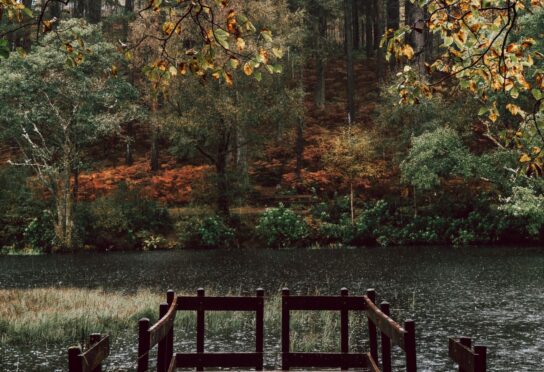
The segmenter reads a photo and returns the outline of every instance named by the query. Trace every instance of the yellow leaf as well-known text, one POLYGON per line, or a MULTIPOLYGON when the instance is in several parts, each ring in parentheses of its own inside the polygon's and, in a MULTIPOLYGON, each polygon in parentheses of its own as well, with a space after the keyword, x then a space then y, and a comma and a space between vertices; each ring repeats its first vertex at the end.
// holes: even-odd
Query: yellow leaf
POLYGON ((531 157, 527 154, 525 153, 520 157, 519 161, 522 163, 530 162, 531 161, 531 157))
POLYGON ((408 59, 411 60, 414 56, 414 51, 412 47, 408 44, 405 44, 402 50, 402 54, 408 59))
POLYGON ((175 25, 173 22, 167 21, 169 22, 165 22, 162 27, 164 34, 169 35, 174 31, 175 25))
POLYGON ((254 69, 251 63, 247 62, 244 65, 243 70, 246 75, 249 76, 252 74, 254 69))
POLYGON ((237 38, 236 43, 238 50, 241 51, 245 49, 245 44, 246 46, 244 39, 240 38, 237 38))

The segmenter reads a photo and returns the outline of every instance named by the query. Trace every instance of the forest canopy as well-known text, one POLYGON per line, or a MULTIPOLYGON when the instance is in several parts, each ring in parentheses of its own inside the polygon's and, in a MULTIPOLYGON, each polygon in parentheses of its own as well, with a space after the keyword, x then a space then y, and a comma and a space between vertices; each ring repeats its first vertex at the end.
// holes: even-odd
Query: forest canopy
POLYGON ((30 1, 0 0, 0 177, 3 183, 0 244, 7 251, 76 251, 84 249, 139 249, 266 245, 275 247, 335 244, 345 245, 529 243, 542 240, 544 221, 537 207, 543 198, 544 136, 543 118, 544 82, 544 2, 540 0, 394 0, 168 1, 108 0, 30 1))

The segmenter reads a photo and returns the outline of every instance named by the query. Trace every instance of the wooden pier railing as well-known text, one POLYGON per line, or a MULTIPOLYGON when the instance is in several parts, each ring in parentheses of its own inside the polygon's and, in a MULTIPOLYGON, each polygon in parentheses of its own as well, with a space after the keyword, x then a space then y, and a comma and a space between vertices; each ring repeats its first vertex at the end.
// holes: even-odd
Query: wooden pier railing
POLYGON ((389 305, 383 302, 379 310, 374 303, 376 296, 374 290, 368 290, 365 296, 349 296, 346 288, 341 289, 340 296, 290 296, 289 289, 285 288, 282 291, 282 370, 288 370, 292 368, 339 368, 343 369, 354 368, 366 368, 372 371, 391 372, 391 345, 398 345, 406 354, 406 372, 416 372, 416 359, 415 330, 414 322, 410 320, 405 322, 404 329, 389 317, 389 305), (340 311, 340 323, 341 349, 340 353, 302 353, 290 351, 290 312, 295 310, 302 311, 318 310, 327 311, 340 311), (369 329, 370 353, 349 353, 349 311, 365 311, 368 319, 369 329), (382 358, 381 370, 378 361, 377 330, 380 330, 382 358))
MULTIPOLYGON (((413 320, 406 320, 402 327, 390 317, 390 307, 386 301, 376 306, 376 292, 371 288, 363 296, 350 296, 347 288, 342 288, 339 296, 290 296, 289 289, 282 289, 282 308, 281 341, 282 370, 293 368, 366 368, 374 372, 391 372, 391 348, 397 346, 404 352, 406 372, 413 372, 417 371, 415 325, 413 320), (290 311, 340 311, 340 334, 341 338, 340 353, 304 353, 290 351, 290 311), (349 311, 363 311, 368 319, 369 353, 351 353, 349 345, 349 311)), ((151 368, 161 372, 173 371, 179 368, 195 368, 200 371, 206 368, 253 368, 257 370, 263 370, 264 334, 264 289, 257 289, 255 297, 206 297, 203 289, 197 289, 197 296, 176 296, 173 291, 167 291, 166 302, 159 306, 159 319, 152 327, 148 318, 140 319, 138 327, 138 348, 137 371, 142 372, 150 370, 150 353, 157 345, 157 363, 151 368), (205 314, 210 311, 244 311, 255 312, 255 352, 241 353, 209 353, 204 351, 205 321, 205 314), (195 311, 197 317, 196 332, 196 353, 174 353, 174 322, 178 311, 195 311)), ((101 371, 101 362, 109 355, 109 338, 94 333, 91 337, 90 348, 83 353, 79 347, 69 348, 69 372, 101 371)), ((485 372, 485 347, 470 348, 470 341, 462 337, 461 341, 450 340, 450 357, 460 365, 460 371, 469 372, 485 372)))
POLYGON ((100 334, 92 334, 89 339, 89 347, 84 353, 79 346, 70 347, 68 350, 68 366, 69 372, 100 372, 102 369, 102 362, 109 356, 110 350, 109 336, 103 336, 100 334))
POLYGON ((207 367, 231 367, 263 369, 264 327, 264 289, 257 289, 255 297, 206 297, 203 289, 197 289, 197 297, 187 296, 179 296, 174 299, 174 293, 170 290, 167 295, 167 303, 161 305, 160 310, 161 319, 154 325, 149 327, 149 319, 145 318, 139 321, 138 372, 148 371, 149 367, 149 352, 158 343, 157 372, 173 371, 177 368, 195 368, 200 371, 207 367), (208 353, 204 351, 205 311, 250 311, 256 314, 255 330, 256 334, 256 345, 254 353, 208 353), (197 311, 197 330, 196 353, 177 353, 173 356, 173 323, 177 311, 197 311))
POLYGON ((462 337, 458 340, 451 338, 449 340, 449 356, 455 363, 459 365, 459 372, 486 372, 487 356, 487 347, 478 345, 472 347, 472 340, 467 337, 462 337))

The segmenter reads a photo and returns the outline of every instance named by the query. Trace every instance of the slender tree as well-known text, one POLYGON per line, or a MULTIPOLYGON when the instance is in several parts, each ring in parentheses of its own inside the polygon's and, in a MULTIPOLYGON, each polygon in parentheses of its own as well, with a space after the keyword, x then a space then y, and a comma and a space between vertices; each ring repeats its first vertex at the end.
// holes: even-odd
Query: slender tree
POLYGON ((344 11, 345 33, 345 46, 346 52, 347 74, 347 110, 351 121, 355 121, 355 111, 354 92, 355 88, 354 75, 353 47, 352 18, 353 0, 344 0, 344 11))

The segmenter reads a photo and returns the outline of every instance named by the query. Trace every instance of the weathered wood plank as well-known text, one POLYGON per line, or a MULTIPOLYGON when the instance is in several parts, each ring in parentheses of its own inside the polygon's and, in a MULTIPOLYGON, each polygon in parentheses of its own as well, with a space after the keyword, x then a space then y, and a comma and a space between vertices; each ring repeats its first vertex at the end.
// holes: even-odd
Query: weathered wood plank
POLYGON ((363 296, 345 296, 347 297, 339 296, 292 296, 283 299, 284 306, 289 310, 293 311, 300 310, 304 310, 308 311, 315 310, 330 311, 353 310, 363 311, 367 309, 363 296))
POLYGON ((342 367, 349 368, 367 368, 369 364, 368 354, 350 353, 282 353, 282 361, 286 367, 301 368, 308 368, 312 367, 321 368, 338 368, 342 367))
POLYGON ((459 341, 452 338, 449 338, 448 348, 449 356, 454 362, 458 364, 460 369, 464 370, 466 372, 479 372, 481 367, 481 363, 477 353, 472 349, 468 346, 464 345, 459 341))
POLYGON ((150 348, 154 347, 157 343, 167 337, 170 330, 173 326, 173 323, 175 319, 177 310, 177 299, 174 299, 173 303, 169 306, 168 311, 162 318, 149 329, 150 344, 149 346, 150 348))
POLYGON ((175 362, 176 368, 211 368, 215 367, 232 368, 236 367, 243 368, 257 367, 262 364, 263 358, 263 353, 175 353, 175 362))
POLYGON ((402 327, 392 319, 386 315, 365 295, 364 300, 366 304, 366 309, 367 316, 376 326, 383 333, 389 338, 394 345, 397 345, 406 351, 405 338, 405 334, 406 332, 403 327, 402 327))
POLYGON ((177 310, 196 311, 257 311, 261 302, 258 298, 252 297, 202 297, 178 296, 177 301, 177 310))
POLYGON ((91 372, 101 365, 104 360, 109 356, 110 352, 110 343, 109 336, 105 336, 95 343, 86 351, 80 355, 82 362, 82 372, 91 372))

